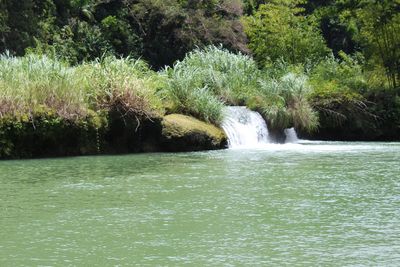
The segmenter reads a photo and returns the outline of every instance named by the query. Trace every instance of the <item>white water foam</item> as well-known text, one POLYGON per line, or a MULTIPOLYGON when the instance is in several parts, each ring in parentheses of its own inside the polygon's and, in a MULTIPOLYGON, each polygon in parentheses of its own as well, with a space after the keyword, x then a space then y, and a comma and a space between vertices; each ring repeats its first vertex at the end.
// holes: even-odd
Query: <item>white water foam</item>
POLYGON ((268 138, 268 130, 266 122, 258 112, 252 111, 243 106, 233 106, 229 107, 226 107, 224 111, 225 118, 221 126, 224 130, 228 138, 228 144, 229 148, 241 148, 264 149, 273 149, 277 147, 281 147, 284 145, 288 147, 290 146, 296 145, 300 146, 300 143, 306 142, 306 140, 300 140, 298 137, 294 128, 286 129, 285 132, 286 137, 285 144, 272 144, 268 138))
MULTIPOLYGON (((380 150, 389 148, 388 144, 378 143, 374 144, 372 149, 370 144, 353 142, 340 142, 312 141, 299 139, 294 128, 285 129, 286 139, 284 144, 278 144, 269 142, 268 137, 268 131, 267 124, 259 113, 250 110, 245 107, 238 106, 236 107, 227 107, 225 111, 225 118, 221 126, 227 135, 229 148, 233 148, 259 150, 263 150, 271 152, 282 151, 286 151, 302 153, 308 153, 312 152, 319 153, 332 152, 345 153, 364 153, 363 151, 374 149, 380 150)), ((395 145, 393 149, 398 149, 395 145)), ((245 153, 249 153, 247 150, 245 153)))
POLYGON ((245 107, 241 106, 237 106, 233 107, 227 107, 225 110, 225 118, 222 124, 222 127, 227 135, 229 148, 258 148, 256 147, 264 146, 269 143, 268 138, 268 131, 266 123, 260 114, 256 112, 250 110, 245 107))
POLYGON ((296 144, 300 141, 294 128, 288 128, 290 129, 285 129, 285 131, 284 131, 286 136, 285 143, 292 143, 296 144))

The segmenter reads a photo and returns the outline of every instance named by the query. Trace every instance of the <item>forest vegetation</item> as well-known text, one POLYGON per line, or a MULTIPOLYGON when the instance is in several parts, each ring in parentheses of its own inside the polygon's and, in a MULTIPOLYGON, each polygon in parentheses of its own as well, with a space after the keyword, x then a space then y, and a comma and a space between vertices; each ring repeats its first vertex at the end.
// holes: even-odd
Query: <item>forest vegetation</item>
POLYGON ((304 137, 332 140, 400 140, 400 0, 182 0, 0 0, 0 157, 15 155, 17 142, 22 146, 41 135, 43 147, 56 134, 67 134, 61 129, 79 129, 75 142, 92 143, 99 149, 99 136, 108 134, 114 118, 132 121, 134 131, 143 126, 145 121, 153 121, 173 112, 188 115, 219 126, 223 118, 223 107, 229 105, 245 105, 263 115, 272 131, 280 131, 294 126, 304 137))

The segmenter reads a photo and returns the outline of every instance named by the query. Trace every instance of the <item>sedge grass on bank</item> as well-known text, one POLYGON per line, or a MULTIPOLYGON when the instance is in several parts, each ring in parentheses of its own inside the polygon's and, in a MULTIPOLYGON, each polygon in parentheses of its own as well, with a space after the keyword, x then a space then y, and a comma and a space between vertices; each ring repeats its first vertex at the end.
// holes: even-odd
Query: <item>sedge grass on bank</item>
POLYGON ((241 54, 234 54, 222 48, 212 46, 202 49, 198 49, 190 53, 181 61, 159 73, 152 71, 144 61, 128 58, 118 59, 114 57, 107 57, 72 67, 59 60, 39 55, 29 55, 18 58, 3 54, 0 58, 0 116, 35 116, 36 112, 49 111, 64 119, 73 120, 85 117, 92 113, 115 112, 121 116, 130 116, 138 120, 162 116, 166 107, 169 112, 187 114, 208 122, 218 125, 223 121, 223 109, 225 105, 245 105, 262 113, 271 128, 282 130, 294 126, 298 128, 311 129, 315 128, 318 122, 316 114, 308 103, 308 96, 311 90, 306 77, 289 73, 279 77, 273 77, 263 70, 259 70, 251 57, 241 54))
POLYGON ((121 113, 121 115, 131 114, 135 116, 148 118, 160 116, 163 112, 161 99, 156 92, 162 85, 162 77, 150 70, 147 64, 143 61, 130 58, 117 59, 113 57, 108 57, 93 62, 85 63, 76 67, 76 71, 84 76, 84 86, 89 107, 95 110, 106 110, 115 109, 121 113))
POLYGON ((222 109, 224 105, 244 105, 248 94, 257 84, 257 76, 259 72, 255 63, 250 57, 242 54, 234 54, 222 48, 210 46, 203 49, 197 49, 189 53, 183 60, 178 62, 171 68, 166 68, 164 73, 167 77, 167 84, 165 88, 165 93, 172 103, 172 111, 185 113, 215 124, 219 124, 222 119, 222 109))
POLYGON ((144 62, 130 58, 120 59, 113 57, 108 57, 95 62, 85 63, 76 67, 71 67, 61 61, 38 55, 28 55, 24 57, 13 57, 5 54, 0 56, 0 116, 19 116, 28 114, 32 117, 38 110, 47 109, 56 113, 59 117, 71 120, 85 117, 90 110, 98 111, 103 110, 117 109, 122 112, 129 113, 135 113, 135 116, 141 116, 150 117, 159 115, 162 111, 160 98, 156 96, 156 89, 160 81, 156 73, 152 72, 144 62))
POLYGON ((304 75, 295 74, 290 72, 278 79, 274 78, 269 79, 259 80, 259 87, 256 93, 249 102, 249 106, 261 112, 265 118, 268 118, 268 125, 274 129, 284 129, 293 127, 307 131, 315 130, 318 125, 318 117, 317 113, 310 104, 308 98, 312 91, 312 89, 308 83, 308 78, 304 75))
POLYGON ((282 131, 286 128, 294 127, 309 130, 315 129, 318 124, 317 114, 310 105, 308 99, 311 90, 306 75, 296 75, 286 68, 279 71, 267 69, 259 70, 254 60, 246 55, 232 53, 222 48, 212 46, 195 50, 187 55, 182 61, 178 62, 171 68, 167 68, 164 72, 169 79, 165 88, 167 95, 173 104, 173 111, 185 113, 218 124, 222 119, 222 109, 224 105, 246 105, 262 114, 271 128, 282 131))
POLYGON ((88 108, 87 103, 87 96, 84 89, 83 82, 83 76, 62 62, 50 59, 44 56, 28 55, 24 57, 14 57, 7 55, 0 55, 0 116, 12 115, 16 116, 28 113, 31 114, 36 110, 44 107, 48 107, 57 112, 58 116, 70 119, 79 116, 83 116, 88 108))

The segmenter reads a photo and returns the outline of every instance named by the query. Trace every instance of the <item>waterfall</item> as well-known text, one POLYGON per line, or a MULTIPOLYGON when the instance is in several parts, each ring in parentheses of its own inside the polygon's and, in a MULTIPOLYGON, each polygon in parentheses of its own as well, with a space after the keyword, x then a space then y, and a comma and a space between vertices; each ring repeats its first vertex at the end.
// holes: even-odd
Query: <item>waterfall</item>
POLYGON ((255 147, 269 143, 268 140, 268 131, 266 123, 260 114, 256 112, 250 110, 245 107, 239 106, 234 107, 226 107, 225 112, 225 118, 221 126, 224 130, 227 135, 228 139, 228 144, 230 148, 247 147, 255 147))
MULTIPOLYGON (((265 145, 270 144, 268 136, 268 130, 267 125, 262 116, 258 113, 250 110, 243 106, 233 106, 231 107, 226 107, 224 111, 225 118, 221 125, 228 138, 228 144, 229 148, 256 148, 265 147, 265 145)), ((285 143, 299 143, 300 141, 294 128, 289 128, 284 131, 286 136, 285 143)))
POLYGON ((294 128, 289 128, 291 129, 285 129, 285 134, 286 136, 285 143, 298 143, 299 141, 299 139, 296 132, 294 128))

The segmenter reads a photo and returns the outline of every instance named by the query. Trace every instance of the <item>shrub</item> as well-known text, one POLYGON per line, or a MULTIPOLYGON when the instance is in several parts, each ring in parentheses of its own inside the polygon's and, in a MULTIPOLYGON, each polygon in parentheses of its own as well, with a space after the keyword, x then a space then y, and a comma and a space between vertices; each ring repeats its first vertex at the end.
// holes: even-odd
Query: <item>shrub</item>
POLYGON ((368 91, 368 86, 361 66, 356 58, 352 58, 341 52, 342 60, 336 59, 332 56, 321 62, 310 72, 310 81, 315 90, 310 97, 311 104, 325 117, 324 121, 329 123, 335 126, 340 125, 350 117, 361 119, 361 117, 370 116, 374 117, 369 112, 367 102, 363 95, 368 91))
POLYGON ((341 59, 334 58, 332 55, 319 63, 310 73, 310 81, 313 86, 317 88, 324 84, 328 83, 332 83, 336 85, 336 90, 344 90, 348 89, 354 92, 361 93, 365 93, 368 87, 366 77, 363 71, 362 64, 361 66, 362 59, 355 57, 348 56, 344 52, 340 53, 341 59))
POLYGON ((259 89, 249 102, 249 106, 254 109, 259 110, 265 118, 266 118, 270 128, 276 130, 281 130, 292 127, 300 128, 309 131, 314 130, 318 125, 318 116, 311 106, 308 101, 308 97, 311 92, 311 89, 308 83, 306 75, 300 75, 289 73, 278 79, 274 78, 259 80, 259 89))

